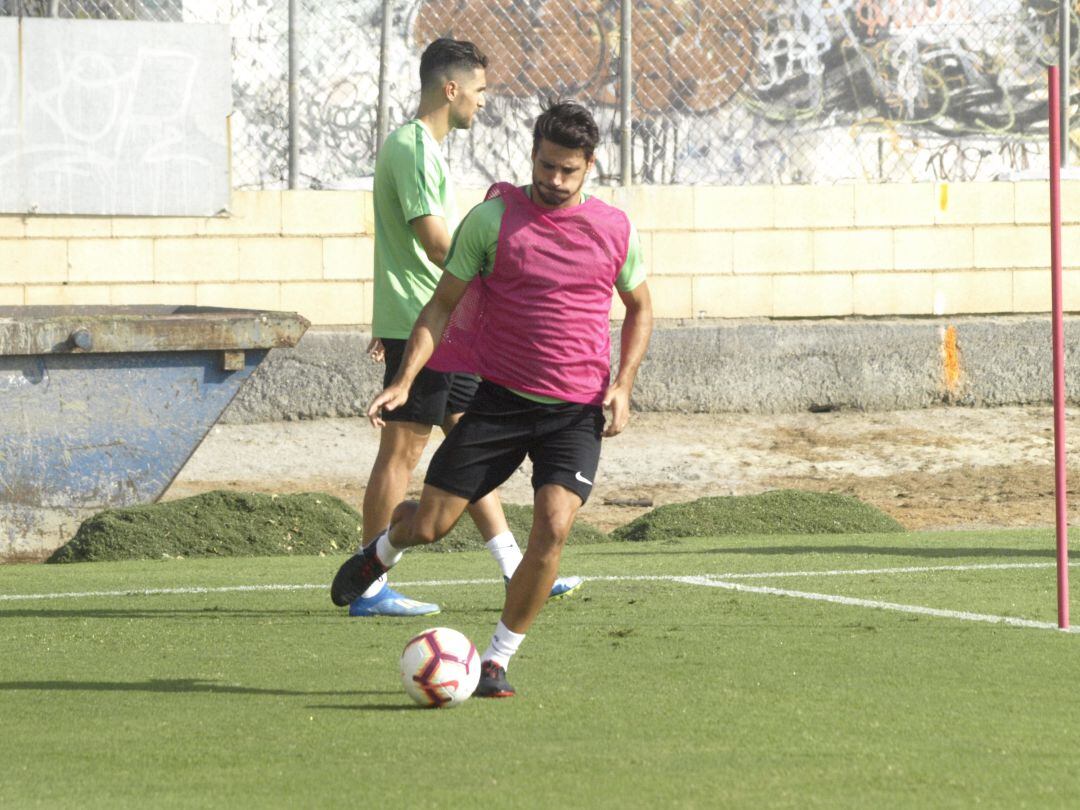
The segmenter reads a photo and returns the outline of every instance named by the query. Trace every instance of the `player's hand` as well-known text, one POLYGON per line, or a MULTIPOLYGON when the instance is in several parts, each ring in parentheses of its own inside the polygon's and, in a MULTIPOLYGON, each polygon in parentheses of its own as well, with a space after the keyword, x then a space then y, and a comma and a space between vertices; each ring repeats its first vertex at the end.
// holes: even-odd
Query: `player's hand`
POLYGON ((373 337, 367 347, 366 352, 375 362, 385 362, 385 348, 380 338, 373 337))
POLYGON ((629 420, 630 414, 629 391, 617 385, 610 385, 605 394, 603 402, 604 409, 610 409, 611 415, 602 436, 607 437, 612 437, 622 432, 629 420))
POLYGON ((393 410, 407 402, 409 392, 407 387, 396 385, 391 385, 374 398, 367 412, 369 420, 373 426, 380 428, 386 425, 381 416, 384 411, 393 410))

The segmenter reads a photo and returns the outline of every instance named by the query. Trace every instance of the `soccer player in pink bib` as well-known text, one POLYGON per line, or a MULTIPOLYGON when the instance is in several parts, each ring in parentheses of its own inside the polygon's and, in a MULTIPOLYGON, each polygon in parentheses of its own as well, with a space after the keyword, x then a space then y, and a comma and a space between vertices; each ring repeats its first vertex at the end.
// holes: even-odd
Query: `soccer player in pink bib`
POLYGON ((581 191, 593 164, 600 131, 588 110, 574 102, 552 104, 536 121, 533 134, 532 183, 522 188, 502 183, 492 186, 487 199, 468 214, 456 233, 438 285, 411 332, 397 376, 372 402, 367 415, 379 427, 384 415, 407 401, 412 383, 426 365, 438 371, 477 374, 482 380, 478 393, 432 459, 419 503, 406 501, 395 508, 388 528, 340 567, 330 589, 336 604, 346 603, 396 564, 406 548, 439 540, 449 532, 468 506, 500 486, 528 456, 533 468, 534 518, 525 555, 510 581, 500 621, 484 654, 477 697, 508 697, 514 694, 505 670, 545 602, 558 575, 561 553, 576 515, 593 488, 603 438, 618 435, 628 423, 632 388, 652 331, 652 307, 636 233, 625 213, 581 191), (611 380, 609 316, 615 290, 625 306, 618 374, 611 380))
MULTIPOLYGON (((384 386, 390 384, 399 368, 414 322, 438 283, 457 219, 451 173, 440 145, 452 129, 468 129, 484 102, 487 59, 471 42, 440 38, 427 46, 420 59, 421 98, 416 117, 391 133, 380 149, 375 168, 373 195, 375 219, 372 356, 385 360, 384 386)), ((413 472, 435 425, 448 432, 464 412, 479 383, 475 375, 446 373, 424 368, 414 381, 407 401, 387 415, 363 500, 363 539, 366 545, 387 525, 395 506, 405 497, 413 472)), ((470 506, 470 514, 507 582, 523 557, 505 518, 497 493, 493 492, 470 506)), ((350 617, 431 615, 439 612, 439 605, 417 601, 395 591, 382 577, 348 602, 350 617)), ((553 584, 549 598, 560 598, 581 587, 580 577, 562 577, 553 584)))

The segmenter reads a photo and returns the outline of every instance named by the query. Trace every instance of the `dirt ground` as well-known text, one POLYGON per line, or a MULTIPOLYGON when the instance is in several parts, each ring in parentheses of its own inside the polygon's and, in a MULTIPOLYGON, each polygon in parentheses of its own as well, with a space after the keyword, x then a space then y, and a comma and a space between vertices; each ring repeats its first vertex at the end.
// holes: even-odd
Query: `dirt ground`
MULTIPOLYGON (((910 529, 948 529, 1054 525, 1052 410, 1048 406, 987 409, 949 408, 877 413, 843 412, 772 415, 636 413, 626 433, 605 443, 594 495, 580 516, 604 531, 623 524, 654 506, 710 495, 751 494, 778 487, 847 493, 879 507, 910 529)), ((360 509, 365 482, 377 448, 378 432, 361 419, 324 420, 216 426, 195 453, 164 497, 170 499, 218 488, 271 492, 327 491, 360 509)), ((519 470, 500 491, 507 502, 530 503, 531 489, 527 470, 519 470)), ((1069 415, 1070 459, 1080 450, 1080 414, 1069 415)), ((1071 503, 1075 503, 1080 460, 1069 472, 1071 503)), ((415 479, 419 481, 436 442, 433 438, 415 479)))

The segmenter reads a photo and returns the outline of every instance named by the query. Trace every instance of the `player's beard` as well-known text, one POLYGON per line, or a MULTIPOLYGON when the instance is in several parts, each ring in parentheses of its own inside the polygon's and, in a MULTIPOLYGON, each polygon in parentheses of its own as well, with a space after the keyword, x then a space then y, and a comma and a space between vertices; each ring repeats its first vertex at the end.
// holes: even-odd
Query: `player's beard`
POLYGON ((451 110, 451 129, 470 129, 474 118, 479 109, 479 108, 473 110, 471 114, 466 117, 459 114, 455 114, 453 110, 451 110))
POLYGON ((560 192, 549 188, 533 179, 533 188, 537 196, 545 204, 549 206, 556 207, 565 203, 576 195, 580 190, 580 186, 578 190, 560 192))

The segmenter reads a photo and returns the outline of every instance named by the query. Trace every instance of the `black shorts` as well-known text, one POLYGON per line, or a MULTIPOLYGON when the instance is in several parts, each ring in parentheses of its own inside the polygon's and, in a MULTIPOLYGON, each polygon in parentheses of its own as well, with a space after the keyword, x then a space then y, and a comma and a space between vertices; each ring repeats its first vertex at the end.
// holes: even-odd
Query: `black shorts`
MULTIPOLYGON (((479 378, 471 375, 442 373, 424 367, 420 372, 413 384, 408 399, 405 404, 391 411, 384 410, 382 417, 385 421, 411 422, 427 425, 443 425, 451 414, 464 413, 475 394, 479 384, 479 378)), ((384 387, 390 385, 402 362, 407 341, 402 339, 382 338, 385 354, 384 387)))
POLYGON ((521 397, 503 387, 482 381, 469 409, 436 451, 427 471, 425 483, 475 502, 507 480, 528 456, 533 464, 532 484, 534 491, 547 484, 558 484, 576 493, 584 503, 591 492, 598 466, 605 418, 601 407, 571 403, 541 404, 521 397))

